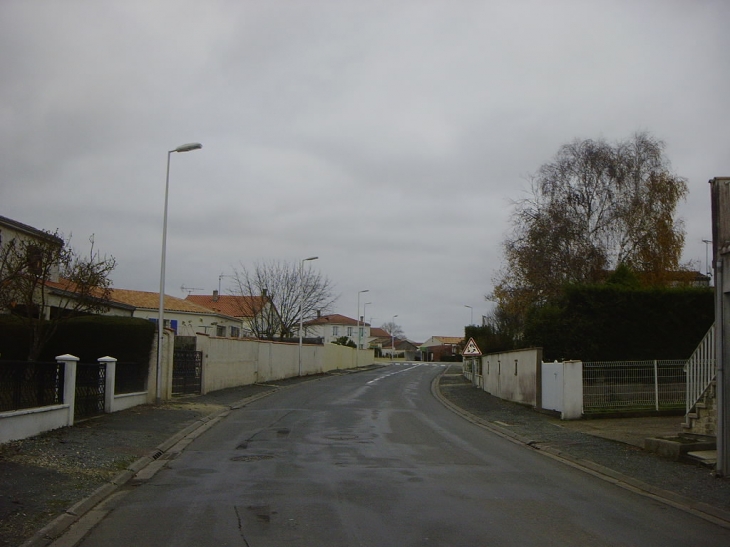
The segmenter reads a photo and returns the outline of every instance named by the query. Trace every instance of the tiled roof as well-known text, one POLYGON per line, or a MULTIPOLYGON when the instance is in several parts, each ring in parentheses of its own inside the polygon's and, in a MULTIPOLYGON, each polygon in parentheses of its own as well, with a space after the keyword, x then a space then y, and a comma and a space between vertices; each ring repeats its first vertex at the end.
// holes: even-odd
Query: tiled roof
MULTIPOLYGON (((358 320, 338 314, 331 314, 329 315, 324 315, 315 319, 303 323, 308 326, 323 325, 335 325, 358 326, 358 320)), ((369 326, 369 324, 365 322, 360 322, 360 326, 369 326)))
POLYGON ((268 298, 261 296, 212 295, 191 295, 187 296, 185 300, 226 315, 234 317, 252 317, 266 305, 268 298))
POLYGON ((439 336, 438 336, 433 337, 439 339, 442 343, 443 344, 447 344, 458 345, 464 340, 463 337, 459 337, 439 336))
MULTIPOLYGON (((112 301, 119 302, 133 306, 137 308, 150 309, 158 309, 159 305, 159 293, 121 289, 112 289, 111 298, 112 301)), ((167 295, 164 296, 164 305, 166 310, 171 311, 205 314, 212 314, 212 310, 191 302, 178 298, 167 295)))
POLYGON ((383 329, 378 327, 371 327, 370 329, 370 333, 371 337, 390 337, 389 333, 383 329))
MULTIPOLYGON (((60 278, 58 282, 50 281, 46 281, 45 285, 49 288, 52 293, 72 295, 79 292, 77 284, 69 279, 64 278, 60 278)), ((136 306, 118 300, 114 300, 111 296, 108 302, 112 305, 110 306, 126 309, 134 309, 136 306)), ((98 287, 94 287, 88 292, 88 296, 95 298, 100 300, 104 298, 104 293, 98 287)))

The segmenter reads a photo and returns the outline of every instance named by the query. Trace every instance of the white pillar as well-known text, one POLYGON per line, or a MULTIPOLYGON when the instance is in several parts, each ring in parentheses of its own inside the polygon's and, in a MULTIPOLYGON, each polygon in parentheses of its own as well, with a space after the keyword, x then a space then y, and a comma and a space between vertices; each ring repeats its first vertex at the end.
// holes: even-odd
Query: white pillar
POLYGON ((105 365, 105 405, 104 409, 106 413, 114 412, 113 407, 115 392, 115 372, 117 359, 109 356, 105 356, 96 360, 102 365, 105 365))
POLYGON ((561 414, 561 420, 567 420, 579 419, 582 417, 583 403, 583 390, 582 361, 565 361, 563 364, 563 406, 561 414))
POLYGON ((75 400, 76 378, 76 369, 79 358, 70 354, 66 354, 56 357, 56 362, 64 364, 64 382, 63 403, 68 405, 68 410, 67 425, 70 426, 74 424, 75 400))

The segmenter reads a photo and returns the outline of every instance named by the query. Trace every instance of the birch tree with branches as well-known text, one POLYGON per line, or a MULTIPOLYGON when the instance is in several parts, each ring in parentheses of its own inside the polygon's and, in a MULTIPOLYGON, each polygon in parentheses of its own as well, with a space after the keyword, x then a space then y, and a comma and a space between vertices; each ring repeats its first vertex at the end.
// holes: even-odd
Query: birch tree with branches
POLYGON ((274 260, 266 262, 258 262, 249 268, 242 264, 234 270, 232 277, 233 283, 232 295, 247 297, 252 302, 259 302, 254 310, 251 326, 254 336, 264 339, 285 338, 291 337, 298 331, 299 323, 313 318, 320 312, 325 314, 332 310, 336 297, 333 293, 333 284, 329 279, 310 267, 301 267, 299 263, 274 260))

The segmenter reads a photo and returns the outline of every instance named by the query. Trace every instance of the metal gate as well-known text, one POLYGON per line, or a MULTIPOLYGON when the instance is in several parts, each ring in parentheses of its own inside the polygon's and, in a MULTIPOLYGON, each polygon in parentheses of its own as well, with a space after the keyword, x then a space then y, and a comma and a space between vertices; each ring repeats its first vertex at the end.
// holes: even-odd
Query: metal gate
POLYGON ((76 369, 76 379, 74 413, 75 419, 86 418, 104 413, 105 405, 106 365, 95 363, 90 364, 78 363, 76 369))
POLYGON ((188 350, 175 350, 173 357, 173 372, 172 395, 197 394, 201 394, 202 364, 202 351, 188 350))

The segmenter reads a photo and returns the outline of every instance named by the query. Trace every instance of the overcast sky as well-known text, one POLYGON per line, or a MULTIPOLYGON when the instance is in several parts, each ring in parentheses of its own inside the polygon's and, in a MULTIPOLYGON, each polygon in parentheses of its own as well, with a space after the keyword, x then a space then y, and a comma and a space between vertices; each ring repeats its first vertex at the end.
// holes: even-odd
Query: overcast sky
POLYGON ((688 179, 690 193, 679 212, 687 231, 685 258, 705 270, 705 240, 711 236, 709 178, 730 175, 730 1, 588 1, 363 1, 1 0, 0 9, 0 214, 38 228, 63 232, 78 250, 86 251, 91 233, 99 250, 118 259, 112 279, 117 288, 158 291, 167 151, 187 142, 201 142, 204 149, 171 156, 166 293, 183 297, 182 285, 210 294, 234 267, 272 260, 297 261, 316 254, 311 266, 335 283, 337 313, 356 317, 358 290, 374 326, 395 319, 408 337, 420 343, 433 335, 460 336, 472 317, 476 324, 492 307, 483 297, 491 291, 513 201, 525 195, 528 177, 573 138, 625 139, 642 130, 664 141, 674 172, 688 179))

